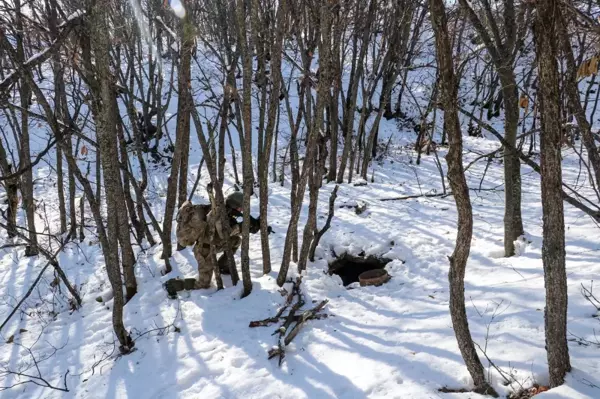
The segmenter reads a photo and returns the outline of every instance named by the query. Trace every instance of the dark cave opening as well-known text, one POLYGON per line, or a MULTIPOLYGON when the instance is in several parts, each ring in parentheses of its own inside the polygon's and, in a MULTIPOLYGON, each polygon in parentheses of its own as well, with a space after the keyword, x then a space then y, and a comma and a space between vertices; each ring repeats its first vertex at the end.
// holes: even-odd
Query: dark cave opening
POLYGON ((358 256, 354 256, 346 253, 336 257, 334 261, 329 264, 329 269, 328 271, 330 275, 335 274, 340 276, 345 287, 355 282, 359 282, 359 276, 366 272, 372 272, 364 275, 363 278, 381 278, 386 276, 389 278, 385 272, 384 268, 392 260, 389 259, 372 256, 365 257, 363 252, 358 256), (375 270, 383 270, 381 273, 373 272, 375 270))

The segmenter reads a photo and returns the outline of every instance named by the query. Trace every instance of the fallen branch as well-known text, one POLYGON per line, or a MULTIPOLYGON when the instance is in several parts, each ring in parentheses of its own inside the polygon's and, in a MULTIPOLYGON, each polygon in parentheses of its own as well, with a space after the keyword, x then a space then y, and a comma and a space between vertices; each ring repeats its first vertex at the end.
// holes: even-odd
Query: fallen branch
POLYGON ((267 326, 271 324, 279 321, 282 316, 284 312, 292 303, 293 299, 295 295, 299 295, 299 286, 303 276, 299 276, 295 281, 292 281, 292 290, 287 294, 286 301, 282 307, 280 308, 275 316, 265 319, 256 321, 252 321, 248 324, 250 328, 267 326))
POLYGON ((297 335, 300 330, 300 328, 304 325, 307 320, 314 319, 317 315, 317 313, 321 311, 325 306, 328 302, 328 300, 324 300, 314 308, 310 310, 304 311, 300 319, 294 327, 287 336, 284 341, 286 346, 290 344, 297 335))
POLYGON ((300 330, 308 320, 319 320, 328 317, 328 315, 319 313, 329 301, 325 299, 312 309, 304 311, 301 315, 295 315, 305 303, 300 290, 300 286, 302 278, 300 275, 297 280, 292 282, 293 286, 286 299, 285 303, 279 310, 275 316, 262 320, 249 322, 251 327, 267 326, 278 321, 283 318, 285 319, 284 323, 274 331, 272 335, 278 335, 278 339, 277 346, 272 348, 268 352, 268 360, 279 356, 279 366, 281 366, 285 357, 285 347, 291 343, 293 339, 297 336, 300 330), (287 316, 282 316, 284 312, 291 304, 295 296, 298 300, 290 310, 287 316), (292 323, 297 323, 290 329, 292 323))
POLYGON ((426 197, 424 198, 440 197, 444 198, 448 196, 452 195, 452 193, 431 193, 429 194, 411 195, 398 197, 386 198, 382 198, 378 200, 383 201, 390 201, 403 200, 421 198, 426 197))

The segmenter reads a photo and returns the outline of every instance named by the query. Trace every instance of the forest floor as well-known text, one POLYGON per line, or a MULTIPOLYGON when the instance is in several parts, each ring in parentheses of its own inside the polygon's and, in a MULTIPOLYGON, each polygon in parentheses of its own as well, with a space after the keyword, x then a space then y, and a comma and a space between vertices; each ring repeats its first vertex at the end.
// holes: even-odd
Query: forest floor
MULTIPOLYGON (((471 382, 454 337, 448 307, 448 258, 455 245, 457 216, 453 196, 386 201, 382 198, 443 192, 434 156, 424 156, 421 165, 415 165, 415 153, 396 142, 382 161, 374 164, 373 181, 361 186, 340 185, 331 229, 325 234, 301 284, 308 308, 327 298, 326 319, 309 321, 289 347, 282 367, 266 353, 277 342, 272 333, 277 326, 249 328, 249 322, 273 316, 284 301, 276 282, 289 216, 289 185, 270 184, 269 221, 275 233, 270 236, 273 273, 262 275, 260 235, 250 237, 250 257, 253 286, 252 295, 240 300, 241 284, 234 288, 225 276, 225 290, 208 289, 182 293, 177 300, 169 300, 161 284, 176 276, 195 277, 198 269, 190 247, 173 255, 174 272, 162 277, 161 246, 138 248, 136 271, 139 293, 125 306, 125 324, 135 340, 135 353, 118 357, 112 328, 110 291, 101 250, 90 229, 84 242, 70 242, 59 256, 59 262, 83 296, 83 308, 71 313, 62 295, 49 289, 52 274, 49 270, 29 301, 1 332, 0 375, 7 370, 38 375, 29 353, 35 354, 42 377, 54 387, 68 386, 69 393, 26 383, 0 393, 2 398, 313 398, 476 398, 476 393, 439 393, 439 388, 470 388, 471 382), (386 267, 392 279, 380 287, 343 286, 340 277, 325 273, 334 255, 363 253, 394 259, 386 267), (345 205, 353 205, 365 202, 368 209, 359 215, 345 205), (95 301, 103 295, 105 303, 95 301)), ((480 351, 482 361, 496 389, 504 396, 524 385, 547 384, 547 364, 544 346, 544 281, 541 257, 542 216, 539 175, 522 165, 523 213, 527 239, 518 243, 518 256, 503 259, 503 205, 502 164, 496 160, 488 165, 483 159, 467 170, 474 215, 474 236, 465 280, 468 317, 473 338, 493 363, 516 380, 509 387, 480 351)), ((569 305, 568 330, 574 336, 596 342, 594 330, 600 327, 594 308, 581 296, 581 284, 588 286, 600 273, 600 245, 597 225, 579 211, 565 204, 569 305)), ((573 369, 564 385, 538 396, 542 398, 600 398, 600 345, 581 345, 573 341, 569 345, 573 369)), ((43 258, 26 258, 22 247, 0 248, 0 319, 4 320, 46 262, 43 258)), ((36 168, 38 212, 46 211, 47 220, 40 219, 40 227, 58 225, 55 176, 47 166, 36 168)), ((167 183, 165 172, 151 172, 150 202, 161 217, 167 183)), ((465 138, 465 164, 498 147, 497 140, 465 138)), ((585 191, 575 155, 565 150, 564 180, 585 191)), ((318 225, 322 226, 327 216, 328 200, 334 184, 323 184, 319 198, 318 225)), ((0 386, 11 386, 29 379, 15 374, 3 374, 0 386)), ((191 149, 190 185, 194 182, 200 151, 191 149)), ((307 213, 308 194, 300 222, 300 234, 307 213)), ((206 201, 204 190, 199 189, 194 202, 206 201)), ((258 199, 252 199, 253 215, 258 216, 258 199)), ((0 243, 7 243, 5 231, 0 232, 0 243)), ((291 264, 290 278, 296 274, 296 266, 291 264)), ((48 246, 48 239, 42 236, 40 244, 48 246)), ((445 150, 439 150, 443 166, 445 150)), ((229 175, 226 186, 234 184, 229 175)))

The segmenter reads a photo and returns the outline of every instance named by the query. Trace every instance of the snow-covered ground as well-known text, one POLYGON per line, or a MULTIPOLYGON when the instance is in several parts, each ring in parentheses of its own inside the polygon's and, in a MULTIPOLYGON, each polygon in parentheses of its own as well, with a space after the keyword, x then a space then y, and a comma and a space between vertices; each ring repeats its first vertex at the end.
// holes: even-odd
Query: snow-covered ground
MULTIPOLYGON (((327 298, 326 319, 309 321, 288 349, 284 364, 280 369, 276 360, 267 360, 267 351, 277 342, 272 334, 277 325, 249 329, 248 322, 273 316, 284 301, 275 282, 289 216, 289 186, 270 185, 269 221, 276 233, 270 236, 274 272, 263 277, 259 235, 251 236, 252 295, 240 300, 241 286, 233 287, 225 277, 226 290, 216 292, 216 288, 182 293, 178 300, 170 300, 160 285, 173 276, 195 276, 196 264, 190 248, 174 254, 174 272, 162 277, 161 246, 139 249, 136 271, 140 291, 125 308, 125 324, 135 339, 135 353, 118 357, 111 322, 111 301, 100 303, 95 300, 110 290, 99 245, 89 237, 82 243, 69 243, 58 260, 81 292, 84 304, 80 311, 70 312, 66 303, 53 310, 40 299, 53 296, 46 283, 2 331, 0 364, 14 371, 28 367, 26 374, 37 373, 26 348, 31 346, 39 364, 40 373, 52 386, 63 387, 64 380, 70 392, 47 389, 28 383, 0 393, 1 398, 398 398, 475 398, 477 393, 439 393, 438 388, 469 388, 470 382, 454 337, 448 309, 448 258, 454 247, 457 217, 453 197, 383 201, 379 199, 441 191, 440 177, 432 156, 425 156, 418 167, 413 153, 396 141, 385 160, 374 165, 374 182, 364 186, 340 185, 333 223, 319 245, 316 262, 310 263, 302 284, 308 308, 327 298), (324 273, 334 254, 363 252, 395 259, 385 267, 393 278, 382 287, 343 287, 340 278, 324 273), (365 201, 368 210, 360 215, 341 205, 365 201)), ((474 237, 466 275, 467 307, 472 335, 496 366, 515 376, 525 386, 548 383, 543 314, 545 292, 541 256, 541 209, 539 176, 523 165, 523 218, 529 243, 519 243, 519 256, 502 259, 503 216, 502 163, 491 163, 480 186, 486 163, 482 161, 467 170, 474 213, 474 237)), ((598 227, 579 211, 565 204, 569 298, 569 332, 594 341, 594 329, 600 327, 592 306, 580 295, 580 284, 588 284, 600 274, 598 227)), ((0 249, 0 319, 4 319, 44 265, 44 258, 25 258, 21 247, 0 249)), ((600 398, 600 347, 580 346, 573 341, 569 346, 573 368, 565 385, 538 396, 542 398, 600 398)), ((48 224, 57 225, 55 182, 48 168, 36 168, 36 177, 45 177, 35 189, 48 210, 48 224)), ((498 146, 496 141, 465 137, 465 164, 498 146)), ((152 173, 151 203, 160 217, 167 183, 165 173, 152 173)), ((573 155, 565 152, 564 179, 572 183, 578 179, 578 165, 573 155)), ((324 184, 320 197, 318 226, 325 222, 332 184, 324 184)), ((482 361, 501 395, 511 391, 481 353, 482 361)), ((0 386, 10 386, 28 379, 8 374, 0 379, 0 386)), ((191 151, 190 178, 193 182, 199 160, 199 151, 191 151)), ((199 189, 195 201, 199 202, 204 190, 199 189)), ((253 199, 253 209, 257 215, 258 200, 253 199)), ((303 209, 300 230, 307 214, 303 209)), ((50 269, 43 278, 53 279, 50 269)), ((0 242, 7 242, 4 230, 0 242)), ((55 304, 64 296, 56 294, 55 304)), ((290 275, 297 273, 292 263, 290 275)))

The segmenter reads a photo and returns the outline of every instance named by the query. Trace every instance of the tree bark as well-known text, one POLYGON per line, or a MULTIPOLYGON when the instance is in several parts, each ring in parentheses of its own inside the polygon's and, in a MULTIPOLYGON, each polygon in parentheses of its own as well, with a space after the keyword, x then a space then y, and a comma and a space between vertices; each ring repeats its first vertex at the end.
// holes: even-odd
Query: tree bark
MULTIPOLYGON (((514 0, 503 0, 502 24, 498 23, 499 18, 495 18, 489 0, 481 0, 482 11, 485 15, 486 26, 466 0, 458 0, 484 44, 498 73, 502 86, 501 93, 505 109, 505 118, 504 122, 505 134, 505 139, 511 146, 504 149, 505 210, 504 219, 504 238, 505 256, 514 256, 514 241, 524 232, 521 211, 521 187, 520 164, 518 154, 511 148, 516 148, 516 140, 519 118, 519 112, 517 85, 513 64, 517 52, 519 36, 515 12, 514 0), (503 26, 503 35, 499 32, 503 26)), ((492 107, 491 102, 487 115, 491 115, 492 107)))
POLYGON ((97 82, 93 96, 100 96, 94 99, 97 116, 96 121, 98 140, 102 165, 107 209, 107 247, 103 248, 104 252, 108 277, 111 284, 114 296, 113 311, 113 327, 121 346, 121 351, 126 353, 130 351, 133 343, 126 330, 123 323, 123 309, 124 305, 121 273, 119 265, 119 207, 125 204, 119 201, 119 192, 121 188, 120 170, 118 165, 117 136, 115 120, 116 116, 114 83, 110 70, 110 59, 109 50, 110 46, 109 29, 107 21, 111 3, 107 0, 99 0, 93 5, 90 30, 91 45, 94 53, 97 82))
POLYGON ((434 29, 442 100, 444 107, 444 124, 449 142, 449 149, 446 158, 448 166, 448 178, 456 203, 458 214, 458 230, 455 250, 449 258, 450 264, 449 278, 450 288, 450 310, 452 322, 460 351, 469 372, 474 382, 476 392, 497 397, 498 395, 486 380, 483 367, 478 356, 471 336, 465 307, 464 280, 472 236, 473 222, 472 209, 462 161, 462 137, 458 115, 458 83, 455 77, 452 56, 451 40, 448 33, 446 12, 443 0, 429 0, 431 21, 434 29))
MULTIPOLYGON (((504 148, 505 202, 504 227, 504 238, 505 256, 509 257, 515 255, 514 243, 524 232, 521 211, 521 186, 520 161, 516 151, 509 148, 504 148)), ((505 110, 505 140, 510 143, 514 149, 517 145, 517 134, 519 119, 519 100, 516 79, 511 65, 505 69, 500 69, 499 73, 505 110)))
MULTIPOLYGON (((178 119, 177 129, 182 131, 180 145, 181 157, 179 169, 178 209, 187 199, 187 182, 189 158, 190 136, 190 104, 186 101, 178 101, 178 115, 182 114, 178 119)), ((183 24, 183 35, 179 69, 179 81, 187 84, 186 88, 191 89, 191 61, 194 44, 194 29, 190 17, 186 17, 183 24)), ((192 10, 185 10, 189 14, 192 10)))
MULTIPOLYGON (((242 211, 244 216, 242 227, 241 260, 242 277, 243 285, 243 298, 251 293, 252 287, 250 272, 249 248, 250 206, 250 201, 253 190, 254 178, 252 166, 252 98, 251 87, 253 74, 252 71, 252 56, 251 51, 252 47, 251 39, 247 39, 246 13, 251 13, 251 4, 247 3, 243 0, 238 0, 236 4, 236 11, 238 35, 238 50, 241 54, 243 75, 242 84, 242 112, 243 124, 242 157, 243 190, 244 198, 242 211)), ((242 131, 242 126, 239 126, 240 132, 242 131)))
POLYGON ((568 19, 561 15, 559 15, 560 21, 557 25, 559 30, 558 35, 561 43, 562 53, 565 58, 567 70, 564 83, 564 87, 568 97, 568 103, 576 119, 578 127, 581 128, 582 140, 587 152, 589 162, 591 165, 596 189, 600 191, 600 154, 591 131, 591 126, 586 116, 585 108, 582 105, 577 80, 577 65, 574 57, 569 35, 567 31, 567 23, 568 19))
POLYGON ((542 257, 546 292, 545 325, 546 345, 551 388, 562 385, 566 374, 571 369, 567 341, 567 309, 568 303, 566 270, 565 265, 565 239, 564 216, 562 197, 561 140, 561 115, 559 89, 558 56, 558 43, 559 5, 556 0, 541 0, 537 5, 537 11, 534 29, 539 81, 539 93, 542 131, 540 137, 541 157, 540 161, 541 175, 541 195, 543 219, 543 234, 542 257))
MULTIPOLYGON (((28 113, 31 94, 31 89, 26 79, 21 79, 19 85, 19 92, 21 109, 20 140, 20 157, 19 168, 26 171, 22 174, 20 187, 26 215, 29 240, 29 244, 25 252, 26 256, 34 256, 38 255, 39 251, 37 247, 37 237, 35 223, 35 211, 33 181, 33 172, 30 166, 30 148, 29 125, 29 117, 28 113)), ((15 8, 17 11, 15 19, 16 29, 16 55, 18 63, 22 65, 25 61, 24 38, 24 29, 22 19, 21 0, 15 0, 15 8)))
MULTIPOLYGON (((19 199, 18 196, 19 180, 17 176, 6 180, 4 184, 7 196, 7 216, 6 214, 7 222, 7 232, 8 238, 14 238, 17 234, 17 224, 16 220, 17 216, 19 199)), ((14 172, 12 165, 9 163, 6 151, 1 140, 0 141, 0 165, 3 175, 8 176, 14 172)))
MULTIPOLYGON (((178 183, 184 151, 189 151, 189 148, 183 148, 184 145, 189 144, 189 138, 185 139, 186 133, 189 137, 189 114, 191 95, 189 95, 190 75, 184 73, 184 69, 183 61, 188 58, 186 52, 191 52, 191 47, 189 41, 191 34, 189 31, 194 28, 192 27, 189 11, 182 22, 183 26, 184 37, 181 49, 182 57, 182 62, 180 65, 180 72, 178 76, 178 92, 179 96, 175 146, 170 173, 167 184, 167 193, 163 223, 163 250, 161 256, 165 261, 165 274, 170 273, 172 269, 168 260, 172 255, 172 238, 171 240, 173 219, 175 212, 178 183), (187 110, 187 119, 188 121, 186 126, 186 114, 185 110, 187 110), (188 129, 187 134, 185 130, 187 125, 188 129)), ((188 198, 184 196, 183 201, 188 198)), ((181 189, 181 181, 179 186, 181 189)))

